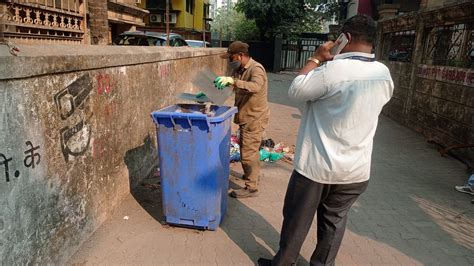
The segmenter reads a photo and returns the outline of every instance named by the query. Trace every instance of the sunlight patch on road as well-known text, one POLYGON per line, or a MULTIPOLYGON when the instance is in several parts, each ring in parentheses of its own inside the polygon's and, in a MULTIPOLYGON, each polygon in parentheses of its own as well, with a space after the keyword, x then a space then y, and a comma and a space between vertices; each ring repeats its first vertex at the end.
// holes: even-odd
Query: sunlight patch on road
POLYGON ((463 246, 469 249, 474 249, 474 237, 473 233, 474 227, 474 221, 470 219, 463 214, 452 210, 447 207, 441 205, 427 200, 422 198, 416 197, 412 197, 412 198, 424 212, 432 217, 434 222, 437 224, 446 232, 452 237, 454 241, 463 246))

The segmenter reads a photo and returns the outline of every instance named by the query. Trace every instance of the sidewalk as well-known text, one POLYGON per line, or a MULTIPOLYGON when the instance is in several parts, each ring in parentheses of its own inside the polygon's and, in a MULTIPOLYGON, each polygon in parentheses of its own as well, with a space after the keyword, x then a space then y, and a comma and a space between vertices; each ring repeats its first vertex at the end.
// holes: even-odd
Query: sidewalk
MULTIPOLYGON (((470 204, 471 196, 454 191, 454 186, 464 184, 468 176, 464 165, 453 159, 441 157, 434 146, 427 144, 420 135, 381 115, 374 145, 371 181, 368 189, 351 209, 346 232, 336 263, 340 265, 474 265, 474 205, 470 204)), ((292 168, 287 162, 263 163, 260 197, 240 200, 229 198, 227 212, 224 222, 217 231, 202 231, 164 226, 159 223, 162 217, 160 192, 140 185, 137 191, 125 198, 122 205, 95 233, 70 260, 68 264, 87 265, 97 264, 202 265, 254 265, 259 257, 271 257, 278 249, 279 232, 282 224, 282 206, 287 184, 292 168)), ((286 93, 293 76, 289 74, 269 74, 269 99, 271 103, 271 117, 267 137, 290 145, 295 143, 300 116, 298 109, 288 103, 286 93)), ((316 232, 314 224, 301 251, 300 265, 307 265, 316 241, 316 232)), ((239 164, 231 164, 231 188, 244 184, 237 178, 242 172, 239 164)), ((149 179, 144 182, 152 183, 157 180, 149 179)))

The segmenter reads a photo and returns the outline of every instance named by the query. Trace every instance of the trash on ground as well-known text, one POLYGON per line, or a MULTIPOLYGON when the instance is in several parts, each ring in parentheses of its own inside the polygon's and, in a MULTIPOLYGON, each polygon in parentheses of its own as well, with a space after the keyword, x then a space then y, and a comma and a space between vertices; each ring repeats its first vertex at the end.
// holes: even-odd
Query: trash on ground
POLYGON ((265 139, 267 140, 262 140, 261 143, 260 148, 266 147, 270 148, 274 148, 275 144, 273 140, 271 139, 265 139))
POLYGON ((160 189, 160 184, 156 183, 154 184, 143 184, 143 185, 146 189, 153 190, 153 191, 156 190, 160 189))
MULTIPOLYGON (((294 152, 295 148, 294 145, 290 146, 287 146, 282 142, 276 144, 272 139, 265 139, 267 140, 262 140, 261 145, 259 152, 260 156, 260 161, 270 162, 274 162, 283 159, 283 161, 290 163, 294 160, 294 152)), ((240 150, 240 146, 239 131, 235 132, 237 133, 231 135, 230 160, 230 162, 236 162, 241 160, 240 150)))
POLYGON ((280 153, 272 151, 267 150, 266 148, 262 148, 261 150, 260 148, 260 160, 263 161, 268 162, 272 162, 280 160, 283 156, 283 153, 280 153))
POLYGON ((239 136, 239 132, 234 133, 236 134, 231 134, 231 141, 230 158, 230 162, 236 162, 240 161, 241 158, 240 153, 240 147, 239 142, 240 144, 239 136))
POLYGON ((123 219, 125 220, 129 220, 129 216, 124 216, 123 219))

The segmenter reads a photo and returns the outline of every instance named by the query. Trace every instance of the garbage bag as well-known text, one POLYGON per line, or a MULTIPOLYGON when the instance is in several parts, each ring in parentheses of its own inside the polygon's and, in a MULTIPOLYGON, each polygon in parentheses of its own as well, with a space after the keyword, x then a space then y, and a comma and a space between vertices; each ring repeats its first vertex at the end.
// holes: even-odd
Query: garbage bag
POLYGON ((271 152, 269 157, 270 161, 277 161, 281 159, 284 155, 285 154, 281 153, 271 152))
POLYGON ((270 158, 270 152, 268 152, 268 151, 264 149, 260 149, 259 154, 260 152, 260 161, 263 161, 270 158))

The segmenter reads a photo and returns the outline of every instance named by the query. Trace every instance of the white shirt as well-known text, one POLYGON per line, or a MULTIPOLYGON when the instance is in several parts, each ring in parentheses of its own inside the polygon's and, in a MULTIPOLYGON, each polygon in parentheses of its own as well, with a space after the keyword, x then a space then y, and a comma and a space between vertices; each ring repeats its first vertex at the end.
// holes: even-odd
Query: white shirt
POLYGON ((376 129, 379 115, 384 105, 388 102, 392 95, 394 86, 388 68, 380 62, 372 61, 375 55, 371 54, 353 52, 338 55, 324 65, 313 70, 306 75, 300 75, 295 78, 289 90, 289 96, 292 100, 302 102, 303 106, 301 122, 298 135, 294 164, 295 170, 304 176, 316 182, 327 184, 345 184, 362 182, 369 180, 373 139, 376 129))

